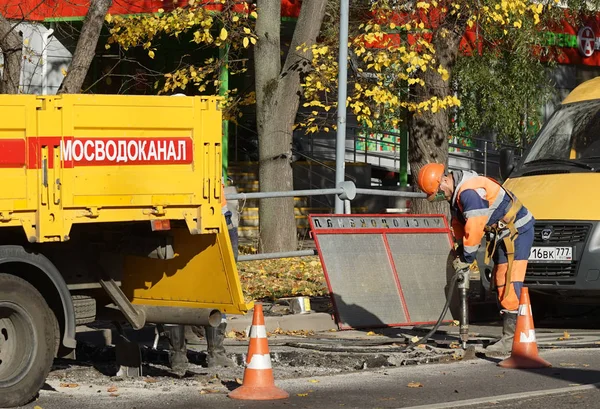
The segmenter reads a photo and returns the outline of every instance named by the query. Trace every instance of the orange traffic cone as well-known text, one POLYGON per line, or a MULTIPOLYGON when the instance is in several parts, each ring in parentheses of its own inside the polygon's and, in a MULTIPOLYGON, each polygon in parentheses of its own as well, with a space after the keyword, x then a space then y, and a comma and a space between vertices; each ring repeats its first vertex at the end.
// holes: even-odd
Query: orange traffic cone
POLYGON ((542 368, 551 366, 551 364, 538 355, 538 351, 532 314, 532 310, 529 297, 528 288, 523 287, 521 291, 520 302, 517 319, 515 333, 513 341, 511 357, 501 361, 498 365, 505 368, 521 369, 542 368))
POLYGON ((244 400, 265 400, 284 399, 289 397, 288 393, 280 389, 275 386, 264 320, 262 304, 255 304, 253 318, 252 326, 250 330, 250 339, 242 386, 227 394, 230 398, 244 400))

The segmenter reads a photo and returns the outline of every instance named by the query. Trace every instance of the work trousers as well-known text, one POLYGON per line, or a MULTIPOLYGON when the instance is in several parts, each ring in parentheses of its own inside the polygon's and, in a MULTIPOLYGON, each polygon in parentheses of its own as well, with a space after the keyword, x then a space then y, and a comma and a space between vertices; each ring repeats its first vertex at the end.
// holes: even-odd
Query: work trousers
POLYGON ((498 300, 501 308, 510 311, 517 311, 519 306, 519 302, 531 249, 533 243, 535 230, 533 226, 525 231, 520 232, 515 241, 515 249, 514 260, 512 264, 511 282, 507 284, 506 279, 508 268, 508 261, 506 248, 503 240, 499 243, 493 257, 494 261, 494 278, 498 293, 498 300), (507 285, 511 286, 507 297, 503 297, 507 289, 507 285))

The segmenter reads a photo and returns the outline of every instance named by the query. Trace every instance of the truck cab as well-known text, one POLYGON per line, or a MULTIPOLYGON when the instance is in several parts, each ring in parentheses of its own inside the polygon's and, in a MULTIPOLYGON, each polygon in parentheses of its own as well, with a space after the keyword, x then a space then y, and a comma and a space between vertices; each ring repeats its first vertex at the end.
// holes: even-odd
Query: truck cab
MULTIPOLYGON (((536 220, 534 242, 530 255, 525 281, 525 285, 547 305, 560 303, 579 304, 600 304, 600 192, 597 187, 600 180, 600 76, 580 85, 571 92, 547 121, 536 139, 518 161, 512 160, 511 153, 505 150, 501 155, 501 174, 505 180, 503 186, 514 193, 532 213, 536 220)), ((485 266, 484 270, 490 271, 491 266, 485 266)))

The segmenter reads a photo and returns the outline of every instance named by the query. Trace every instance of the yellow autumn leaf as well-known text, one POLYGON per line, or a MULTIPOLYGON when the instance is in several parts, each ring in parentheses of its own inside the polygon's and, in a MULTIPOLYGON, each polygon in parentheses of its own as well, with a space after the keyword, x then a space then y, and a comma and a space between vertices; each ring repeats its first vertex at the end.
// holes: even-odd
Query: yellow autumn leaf
POLYGON ((154 51, 150 50, 148 53, 149 57, 153 59, 154 59, 155 55, 154 51))
POLYGON ((223 27, 221 30, 219 37, 222 41, 225 41, 227 39, 228 35, 228 34, 227 30, 223 27))
POLYGON ((298 393, 297 396, 301 397, 305 397, 308 396, 308 393, 298 393))
POLYGON ((318 383, 321 381, 312 379, 308 381, 311 383, 318 383))
POLYGON ((422 384, 418 382, 410 382, 407 386, 410 388, 419 388, 423 387, 423 384, 422 384))
POLYGON ((249 45, 249 41, 248 37, 244 37, 243 42, 244 49, 245 47, 246 49, 249 45))

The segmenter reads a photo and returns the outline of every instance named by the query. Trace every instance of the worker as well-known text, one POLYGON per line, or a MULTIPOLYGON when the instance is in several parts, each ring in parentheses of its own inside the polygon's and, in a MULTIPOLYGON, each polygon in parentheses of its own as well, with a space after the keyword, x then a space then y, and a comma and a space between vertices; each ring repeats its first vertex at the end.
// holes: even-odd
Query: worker
POLYGON ((452 228, 457 246, 457 257, 454 261, 453 266, 457 272, 469 269, 475 261, 477 252, 484 237, 487 232, 486 264, 493 258, 494 264, 492 281, 496 288, 500 311, 503 319, 503 331, 500 340, 486 348, 486 354, 495 355, 511 353, 521 292, 534 236, 534 217, 511 192, 492 179, 480 175, 472 171, 456 171, 446 172, 444 164, 431 163, 422 167, 418 174, 418 186, 427 196, 430 202, 447 200, 450 204, 452 217, 452 228))
MULTIPOLYGON (((221 322, 218 327, 205 326, 202 328, 195 326, 186 326, 185 333, 186 343, 192 345, 199 345, 202 343, 201 336, 206 337, 207 349, 207 367, 227 367, 232 365, 233 361, 227 357, 224 345, 224 341, 227 325, 226 316, 223 312, 221 322)), ((224 186, 222 183, 222 213, 225 218, 232 247, 234 254, 234 259, 237 263, 238 255, 238 230, 232 220, 232 212, 228 209, 224 186)))

